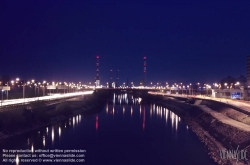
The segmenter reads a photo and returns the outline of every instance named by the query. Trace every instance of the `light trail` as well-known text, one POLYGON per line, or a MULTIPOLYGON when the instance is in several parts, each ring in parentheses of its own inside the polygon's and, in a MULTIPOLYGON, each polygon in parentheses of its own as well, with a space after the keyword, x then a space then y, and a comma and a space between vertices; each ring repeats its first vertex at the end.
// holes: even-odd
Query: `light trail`
POLYGON ((58 99, 63 98, 75 96, 86 95, 91 94, 94 92, 92 91, 86 91, 84 92, 71 93, 63 94, 55 94, 51 96, 47 96, 37 97, 29 98, 13 99, 7 100, 3 100, 2 105, 2 106, 11 105, 26 103, 35 102, 35 101, 50 100, 58 99))

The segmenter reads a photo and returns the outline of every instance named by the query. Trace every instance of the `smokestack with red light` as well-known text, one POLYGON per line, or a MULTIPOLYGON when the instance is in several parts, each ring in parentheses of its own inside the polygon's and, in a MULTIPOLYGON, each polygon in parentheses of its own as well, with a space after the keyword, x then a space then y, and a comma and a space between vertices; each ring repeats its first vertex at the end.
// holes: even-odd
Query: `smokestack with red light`
POLYGON ((112 79, 112 75, 113 71, 114 70, 110 69, 110 81, 109 86, 111 89, 113 81, 112 79))
POLYGON ((111 68, 110 73, 110 80, 112 84, 112 72, 113 70, 111 68))
POLYGON ((143 57, 144 61, 144 84, 142 85, 146 86, 146 56, 143 57))
POLYGON ((96 76, 95 83, 96 87, 99 87, 100 86, 100 82, 99 71, 99 56, 96 56, 96 76))
POLYGON ((116 86, 118 86, 119 78, 119 70, 117 70, 117 75, 116 86))

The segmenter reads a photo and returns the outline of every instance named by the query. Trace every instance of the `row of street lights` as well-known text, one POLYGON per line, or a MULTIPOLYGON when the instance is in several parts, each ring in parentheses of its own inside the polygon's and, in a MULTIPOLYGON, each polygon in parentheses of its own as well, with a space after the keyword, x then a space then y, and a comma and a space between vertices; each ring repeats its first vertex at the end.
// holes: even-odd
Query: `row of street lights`
MULTIPOLYGON (((87 85, 83 85, 81 82, 77 83, 69 82, 53 82, 55 81, 50 82, 44 81, 46 80, 39 82, 41 81, 36 81, 33 79, 29 81, 30 80, 21 80, 18 78, 14 79, 16 80, 11 80, 10 82, 6 82, 6 84, 3 84, 3 82, 0 82, 2 94, 1 105, 2 106, 3 101, 3 97, 4 87, 15 88, 15 86, 18 87, 22 86, 23 90, 23 98, 25 103, 25 92, 26 86, 29 86, 30 88, 34 87, 35 92, 35 96, 40 96, 40 88, 43 88, 43 96, 45 96, 45 88, 50 89, 50 95, 51 93, 51 89, 57 89, 57 93, 58 93, 58 89, 63 89, 65 94, 65 90, 67 90, 68 94, 70 92, 75 92, 87 87, 87 85), (10 87, 9 85, 10 83, 10 87), (4 86, 5 85, 7 86, 4 86)), ((7 96, 7 101, 8 99, 8 90, 6 90, 7 96)))

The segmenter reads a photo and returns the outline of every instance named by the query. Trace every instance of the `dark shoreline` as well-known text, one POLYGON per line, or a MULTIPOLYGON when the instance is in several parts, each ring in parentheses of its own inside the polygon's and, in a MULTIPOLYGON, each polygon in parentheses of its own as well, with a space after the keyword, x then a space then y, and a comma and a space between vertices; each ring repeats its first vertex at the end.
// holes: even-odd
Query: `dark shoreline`
MULTIPOLYGON (((215 162, 219 164, 235 164, 237 160, 231 159, 221 159, 220 154, 220 149, 236 149, 238 145, 240 149, 244 149, 249 146, 250 142, 250 132, 245 132, 231 126, 225 124, 219 121, 209 114, 205 113, 203 110, 196 106, 185 101, 181 101, 172 98, 168 98, 160 96, 155 96, 153 100, 157 100, 157 104, 161 105, 169 109, 184 119, 184 120, 191 129, 206 146, 209 152, 208 153, 215 162)), ((245 161, 240 161, 236 164, 250 164, 249 162, 245 161)), ((250 156, 249 152, 247 152, 247 158, 249 158, 250 156)))

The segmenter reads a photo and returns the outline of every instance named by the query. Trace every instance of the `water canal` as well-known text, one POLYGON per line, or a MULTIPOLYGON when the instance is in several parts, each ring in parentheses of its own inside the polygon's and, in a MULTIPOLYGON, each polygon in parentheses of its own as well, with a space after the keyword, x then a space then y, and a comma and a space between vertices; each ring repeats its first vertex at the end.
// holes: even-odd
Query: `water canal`
MULTIPOLYGON (((84 151, 79 155, 84 155, 83 159, 85 163, 73 163, 75 164, 98 165, 102 164, 113 165, 158 165, 187 164, 198 165, 203 164, 210 165, 215 164, 209 157, 203 143, 201 143, 194 133, 188 127, 182 120, 182 119, 170 110, 157 105, 153 103, 142 103, 140 98, 136 98, 128 94, 125 93, 121 94, 114 94, 113 96, 100 111, 90 115, 79 114, 55 125, 18 136, 6 140, 0 144, 2 149, 10 150, 15 149, 31 150, 38 158, 38 162, 20 163, 21 156, 19 159, 19 164, 36 164, 40 161, 43 161, 44 157, 39 158, 39 154, 34 153, 34 151, 39 149, 44 150, 73 150, 84 151)), ((44 162, 38 164, 55 164, 52 162, 44 162)), ((46 157, 48 159, 55 160, 55 157, 46 157)), ((71 163, 63 163, 66 164, 73 164, 71 163)))

